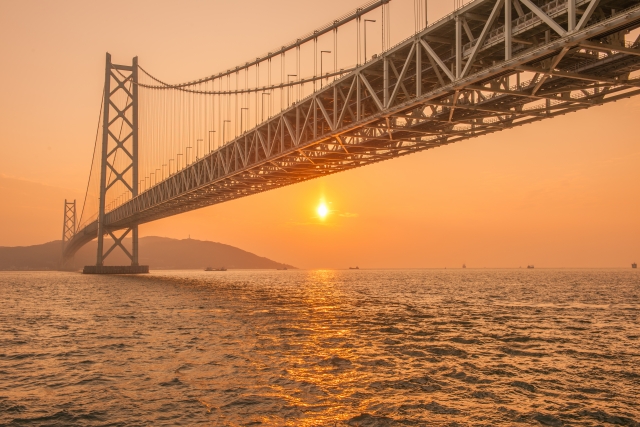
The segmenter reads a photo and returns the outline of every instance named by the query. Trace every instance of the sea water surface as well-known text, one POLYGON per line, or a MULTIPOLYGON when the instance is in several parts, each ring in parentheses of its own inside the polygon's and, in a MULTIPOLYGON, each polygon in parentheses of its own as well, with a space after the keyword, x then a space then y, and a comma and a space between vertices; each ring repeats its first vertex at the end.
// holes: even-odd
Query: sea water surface
POLYGON ((146 426, 193 425, 234 426, 638 426, 640 421, 640 274, 633 270, 463 270, 293 271, 165 271, 143 276, 88 276, 75 273, 45 272, 0 273, 0 426, 146 426))

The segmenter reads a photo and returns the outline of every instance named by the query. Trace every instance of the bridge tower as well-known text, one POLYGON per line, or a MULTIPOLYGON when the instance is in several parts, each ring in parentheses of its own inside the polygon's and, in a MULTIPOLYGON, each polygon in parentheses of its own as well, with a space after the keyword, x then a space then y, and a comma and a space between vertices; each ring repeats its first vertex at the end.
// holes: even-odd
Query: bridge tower
MULTIPOLYGON (((70 202, 65 199, 64 206, 63 226, 62 237, 62 252, 63 254, 66 245, 74 236, 76 232, 76 199, 70 202)), ((65 269, 65 263, 64 258, 61 263, 62 268, 65 269)))
POLYGON ((140 266, 138 256, 138 225, 118 231, 110 229, 107 219, 107 193, 116 186, 124 190, 131 200, 138 195, 138 58, 134 57, 131 65, 112 64, 111 55, 107 52, 106 59, 101 154, 99 194, 97 258, 96 266, 85 266, 84 273, 92 274, 131 274, 148 272, 148 266, 140 266), (131 261, 131 266, 105 266, 104 261, 116 248, 120 248, 131 261), (131 234, 131 252, 126 248, 122 241, 131 234), (108 241, 111 245, 105 251, 105 245, 108 241))

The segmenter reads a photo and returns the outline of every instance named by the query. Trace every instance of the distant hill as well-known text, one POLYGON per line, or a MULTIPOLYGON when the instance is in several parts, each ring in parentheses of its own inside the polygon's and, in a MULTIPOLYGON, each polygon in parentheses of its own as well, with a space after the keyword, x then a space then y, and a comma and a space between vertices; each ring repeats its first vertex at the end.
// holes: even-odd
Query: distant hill
MULTIPOLYGON (((296 268, 286 264, 279 263, 232 246, 216 242, 187 239, 181 240, 150 236, 139 239, 140 264, 149 265, 151 269, 203 269, 209 266, 214 267, 225 267, 231 269, 273 269, 285 267, 291 269, 296 268)), ((61 241, 54 241, 45 244, 21 247, 0 247, 0 270, 58 270, 61 252, 61 241)), ((71 268, 79 269, 86 265, 95 264, 96 258, 97 242, 93 241, 83 247, 75 256, 71 268)), ((131 261, 117 248, 106 260, 105 265, 128 265, 131 261)), ((125 246, 130 247, 130 242, 125 242, 125 246)))

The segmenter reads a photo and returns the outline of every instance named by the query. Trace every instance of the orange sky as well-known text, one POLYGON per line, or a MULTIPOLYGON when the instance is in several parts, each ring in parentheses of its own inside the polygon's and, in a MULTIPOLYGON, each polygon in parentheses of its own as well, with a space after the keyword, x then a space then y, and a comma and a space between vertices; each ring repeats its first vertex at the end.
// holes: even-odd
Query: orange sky
MULTIPOLYGON (((219 241, 303 268, 386 267, 458 267, 464 262, 471 267, 517 267, 532 263, 539 267, 624 267, 640 259, 640 200, 636 192, 640 177, 640 139, 637 132, 640 97, 612 104, 281 189, 141 226, 141 234, 219 241), (315 209, 323 197, 332 211, 325 221, 318 220, 315 209)), ((308 0, 249 1, 109 2, 117 7, 108 10, 102 3, 81 1, 45 2, 23 0, 0 2, 0 54, 2 58, 0 101, 0 246, 36 244, 60 238, 63 198, 82 198, 89 170, 104 74, 104 52, 111 51, 116 62, 128 63, 137 54, 143 67, 172 82, 191 80, 243 62, 300 35, 360 5, 362 0, 325 0, 323 8, 308 0)), ((429 12, 432 20, 451 10, 453 1, 433 1, 429 12)))

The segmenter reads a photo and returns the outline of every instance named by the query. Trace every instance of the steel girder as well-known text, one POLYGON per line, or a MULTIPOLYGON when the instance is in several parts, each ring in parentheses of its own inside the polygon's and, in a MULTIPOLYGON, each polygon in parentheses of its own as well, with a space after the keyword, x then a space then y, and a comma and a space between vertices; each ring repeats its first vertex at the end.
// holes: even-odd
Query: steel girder
MULTIPOLYGON (((552 0, 540 6, 528 0, 476 0, 303 100, 106 214, 105 221, 111 229, 123 228, 307 180, 553 117, 640 94, 640 80, 629 79, 630 73, 640 69, 640 45, 624 43, 624 33, 640 25, 640 0, 552 0)), ((69 252, 95 237, 97 226, 90 224, 76 236, 78 241, 69 252)))

